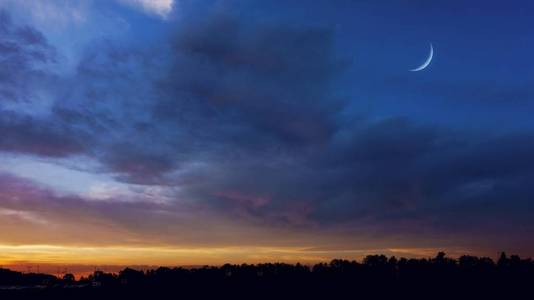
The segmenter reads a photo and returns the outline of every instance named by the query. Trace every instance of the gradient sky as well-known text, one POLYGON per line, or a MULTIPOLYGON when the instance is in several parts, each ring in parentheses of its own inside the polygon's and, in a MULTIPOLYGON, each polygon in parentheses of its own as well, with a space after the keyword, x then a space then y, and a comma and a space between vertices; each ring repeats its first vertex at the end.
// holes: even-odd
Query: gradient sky
POLYGON ((534 58, 534 3, 530 1, 375 1, 101 0, 0 0, 0 264, 35 263, 94 264, 209 264, 269 261, 312 262, 338 257, 357 258, 372 252, 408 256, 431 256, 436 250, 494 256, 501 250, 527 256, 534 255, 534 58), (434 61, 422 72, 408 72, 425 61, 431 42, 435 49, 434 61))

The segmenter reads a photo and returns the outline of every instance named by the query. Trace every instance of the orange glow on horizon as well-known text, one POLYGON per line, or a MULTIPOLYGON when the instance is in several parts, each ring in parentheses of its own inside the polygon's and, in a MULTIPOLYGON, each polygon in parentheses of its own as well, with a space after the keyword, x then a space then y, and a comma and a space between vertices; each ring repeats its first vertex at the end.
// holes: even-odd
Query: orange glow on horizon
MULTIPOLYGON (((245 263, 280 262, 294 263, 298 262, 307 264, 328 261, 335 258, 350 259, 360 259, 369 254, 382 254, 410 257, 430 257, 442 249, 426 248, 392 249, 365 249, 325 250, 302 247, 199 247, 193 248, 163 247, 147 247, 113 246, 102 247, 43 245, 0 245, 0 265, 8 265, 25 263, 103 265, 151 265, 166 266, 189 265, 221 265, 225 263, 232 263, 236 264, 245 263)), ((456 253, 463 253, 462 250, 454 250, 448 253, 452 256, 456 253)))

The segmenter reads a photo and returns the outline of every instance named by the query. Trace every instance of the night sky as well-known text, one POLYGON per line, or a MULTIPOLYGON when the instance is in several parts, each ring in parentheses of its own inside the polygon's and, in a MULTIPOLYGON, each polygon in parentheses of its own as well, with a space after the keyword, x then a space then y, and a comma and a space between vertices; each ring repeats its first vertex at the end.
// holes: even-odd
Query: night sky
POLYGON ((534 6, 534 1, 391 1, 109 0, 46 0, 38 1, 0 0, 0 264, 40 263, 83 264, 213 264, 269 261, 314 262, 335 258, 356 258, 373 253, 403 256, 429 256, 442 249, 448 253, 496 256, 499 251, 534 256, 534 6), (425 70, 410 72, 426 61, 432 43, 434 57, 425 70))

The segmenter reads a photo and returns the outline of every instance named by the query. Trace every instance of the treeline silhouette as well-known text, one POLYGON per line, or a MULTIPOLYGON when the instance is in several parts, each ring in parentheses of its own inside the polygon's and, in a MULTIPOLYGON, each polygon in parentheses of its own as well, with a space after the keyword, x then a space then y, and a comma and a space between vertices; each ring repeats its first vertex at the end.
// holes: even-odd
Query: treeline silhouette
POLYGON ((205 299, 221 298, 226 299, 315 298, 332 299, 336 297, 355 299, 380 299, 394 297, 408 297, 422 299, 452 298, 471 299, 502 297, 506 299, 534 299, 534 262, 530 259, 523 259, 515 255, 508 257, 504 252, 496 262, 487 257, 463 256, 458 259, 451 259, 441 252, 433 258, 410 259, 371 255, 360 262, 338 259, 312 266, 277 263, 231 265, 227 264, 219 267, 208 266, 190 269, 178 267, 174 268, 161 267, 157 269, 142 271, 127 268, 116 274, 97 271, 89 276, 76 281, 70 273, 61 278, 42 274, 24 274, 0 268, 0 296, 27 298, 50 297, 70 299, 84 299, 133 298, 156 299, 180 298, 205 299))

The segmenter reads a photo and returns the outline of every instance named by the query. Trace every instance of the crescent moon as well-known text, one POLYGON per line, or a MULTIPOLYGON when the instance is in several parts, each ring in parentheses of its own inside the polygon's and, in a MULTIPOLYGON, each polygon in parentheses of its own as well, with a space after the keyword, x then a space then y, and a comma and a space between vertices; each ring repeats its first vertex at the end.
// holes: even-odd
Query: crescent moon
POLYGON ((421 71, 427 68, 431 63, 433 58, 434 52, 432 43, 430 43, 430 53, 428 57, 424 63, 418 67, 410 70, 410 71, 415 72, 421 71))

